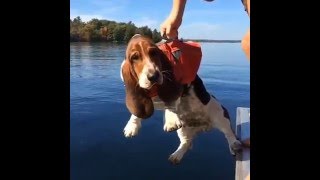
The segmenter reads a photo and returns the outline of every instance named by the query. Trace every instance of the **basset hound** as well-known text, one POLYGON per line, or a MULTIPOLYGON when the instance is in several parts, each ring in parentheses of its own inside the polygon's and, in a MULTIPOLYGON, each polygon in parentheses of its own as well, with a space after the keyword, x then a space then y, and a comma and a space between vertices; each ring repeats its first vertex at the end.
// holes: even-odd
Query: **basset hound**
POLYGON ((227 110, 220 104, 216 98, 208 93, 202 81, 198 75, 190 84, 182 84, 177 81, 173 72, 173 68, 166 55, 159 49, 157 45, 148 38, 141 35, 134 35, 127 45, 125 59, 121 65, 120 75, 125 87, 126 99, 126 104, 127 108, 131 114, 131 116, 125 127, 123 132, 125 137, 132 137, 137 135, 141 125, 141 121, 152 116, 154 110, 160 110, 164 111, 164 131, 168 132, 176 130, 178 136, 180 140, 180 144, 176 150, 169 156, 169 160, 174 164, 180 163, 184 155, 192 146, 192 141, 198 133, 208 131, 216 128, 223 132, 228 142, 230 151, 232 155, 241 150, 242 144, 237 139, 230 125, 230 118, 227 110))

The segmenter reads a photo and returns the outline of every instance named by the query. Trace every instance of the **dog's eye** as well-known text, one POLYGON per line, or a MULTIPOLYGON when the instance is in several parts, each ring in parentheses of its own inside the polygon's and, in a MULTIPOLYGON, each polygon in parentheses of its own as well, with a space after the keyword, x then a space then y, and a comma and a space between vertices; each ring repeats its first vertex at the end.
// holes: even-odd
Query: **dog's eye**
POLYGON ((138 53, 134 53, 131 57, 131 60, 138 60, 139 58, 139 57, 138 53))

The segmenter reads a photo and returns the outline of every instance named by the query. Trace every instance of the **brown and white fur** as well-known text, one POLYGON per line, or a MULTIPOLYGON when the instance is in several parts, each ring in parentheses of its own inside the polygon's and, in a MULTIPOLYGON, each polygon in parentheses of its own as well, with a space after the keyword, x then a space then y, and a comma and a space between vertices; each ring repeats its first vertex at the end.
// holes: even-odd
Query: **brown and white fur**
POLYGON ((124 133, 125 137, 132 137, 137 135, 141 126, 142 120, 151 117, 155 109, 164 111, 164 131, 168 132, 176 130, 181 143, 176 150, 169 156, 169 160, 174 164, 180 163, 184 155, 192 146, 192 142, 198 133, 211 130, 216 128, 223 132, 228 142, 230 151, 232 155, 241 149, 241 143, 237 139, 231 127, 229 115, 226 109, 211 95, 207 92, 199 76, 190 84, 186 85, 182 85, 177 82, 174 77, 171 66, 162 51, 149 39, 140 35, 135 35, 128 44, 126 52, 126 57, 121 66, 121 77, 125 84, 126 94, 126 105, 131 114, 131 116, 124 129, 124 133), (158 96, 152 98, 147 95, 149 90, 155 85, 158 85, 158 96))

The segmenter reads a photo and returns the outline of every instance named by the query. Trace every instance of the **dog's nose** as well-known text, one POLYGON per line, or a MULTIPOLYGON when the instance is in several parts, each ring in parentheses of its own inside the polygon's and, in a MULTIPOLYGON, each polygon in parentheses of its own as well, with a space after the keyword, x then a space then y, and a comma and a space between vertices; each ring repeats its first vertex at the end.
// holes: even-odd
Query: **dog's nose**
POLYGON ((160 75, 158 71, 154 71, 156 72, 152 74, 149 74, 147 77, 150 82, 156 82, 158 80, 159 76, 160 75))

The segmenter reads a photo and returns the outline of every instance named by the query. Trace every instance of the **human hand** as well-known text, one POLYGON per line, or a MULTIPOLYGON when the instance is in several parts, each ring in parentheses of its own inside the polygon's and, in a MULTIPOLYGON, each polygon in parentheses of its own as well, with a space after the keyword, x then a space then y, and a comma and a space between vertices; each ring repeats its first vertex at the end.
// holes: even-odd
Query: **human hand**
POLYGON ((165 36, 164 35, 169 39, 174 39, 178 38, 178 30, 182 22, 182 18, 173 17, 169 16, 161 25, 160 30, 161 36, 165 36))

